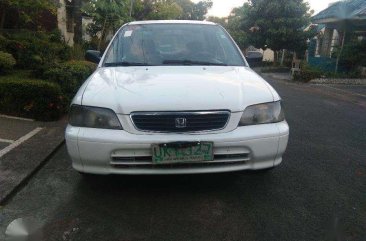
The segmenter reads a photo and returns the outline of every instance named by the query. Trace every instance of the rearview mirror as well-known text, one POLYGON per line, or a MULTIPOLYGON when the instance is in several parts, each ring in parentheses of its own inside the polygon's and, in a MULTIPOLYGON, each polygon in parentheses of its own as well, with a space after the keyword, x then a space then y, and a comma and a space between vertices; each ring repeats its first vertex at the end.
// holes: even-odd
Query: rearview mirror
POLYGON ((87 50, 85 55, 85 59, 88 61, 98 64, 100 62, 101 58, 101 52, 96 50, 87 50))

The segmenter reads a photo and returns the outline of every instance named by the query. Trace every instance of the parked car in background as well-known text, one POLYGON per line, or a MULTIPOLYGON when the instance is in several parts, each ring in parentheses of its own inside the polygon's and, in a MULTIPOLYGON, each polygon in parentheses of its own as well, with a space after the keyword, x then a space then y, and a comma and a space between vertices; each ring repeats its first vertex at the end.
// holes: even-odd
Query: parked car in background
POLYGON ((258 51, 247 51, 245 57, 252 68, 253 67, 260 66, 262 64, 263 58, 263 53, 258 51))
POLYGON ((220 26, 208 21, 148 21, 132 22, 123 26, 116 34, 102 57, 95 51, 88 51, 87 58, 99 63, 97 70, 84 84, 73 99, 70 111, 69 125, 66 130, 66 143, 74 168, 82 173, 107 174, 187 174, 270 169, 280 164, 287 145, 289 130, 281 103, 281 98, 271 86, 251 69, 237 46, 227 32, 220 26))

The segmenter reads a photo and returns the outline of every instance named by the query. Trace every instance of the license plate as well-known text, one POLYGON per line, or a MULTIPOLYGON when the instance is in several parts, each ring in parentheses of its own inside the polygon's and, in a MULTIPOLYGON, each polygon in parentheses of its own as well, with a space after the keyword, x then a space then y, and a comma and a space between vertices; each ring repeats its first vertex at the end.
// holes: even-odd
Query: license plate
POLYGON ((207 161, 213 161, 213 142, 174 142, 176 143, 158 144, 152 144, 152 160, 154 164, 159 164, 176 163, 184 162, 207 161))

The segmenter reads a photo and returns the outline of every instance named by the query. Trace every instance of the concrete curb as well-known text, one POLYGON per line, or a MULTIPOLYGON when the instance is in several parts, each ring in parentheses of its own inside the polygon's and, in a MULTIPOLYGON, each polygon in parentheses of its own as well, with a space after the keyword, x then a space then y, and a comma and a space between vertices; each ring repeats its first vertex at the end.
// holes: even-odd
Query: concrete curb
POLYGON ((14 150, 4 155, 0 161, 0 205, 4 204, 43 166, 64 142, 64 132, 65 128, 63 124, 62 126, 52 127, 47 127, 43 129, 37 134, 29 140, 23 143, 14 150))
POLYGON ((270 78, 276 80, 284 81, 289 82, 293 82, 290 77, 291 76, 283 75, 285 74, 269 73, 259 73, 262 77, 266 78, 270 78))
POLYGON ((353 79, 337 78, 339 79, 333 78, 321 78, 319 79, 314 79, 309 82, 309 83, 314 84, 334 84, 351 85, 366 85, 366 79, 353 79))

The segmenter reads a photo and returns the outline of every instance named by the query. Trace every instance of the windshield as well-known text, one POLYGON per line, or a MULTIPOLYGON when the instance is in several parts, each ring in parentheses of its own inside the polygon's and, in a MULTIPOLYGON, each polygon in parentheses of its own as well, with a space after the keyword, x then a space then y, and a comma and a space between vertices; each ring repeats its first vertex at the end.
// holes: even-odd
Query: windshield
POLYGON ((146 66, 150 65, 154 66, 159 65, 211 65, 234 66, 245 66, 245 62, 240 54, 238 49, 228 35, 221 27, 216 25, 196 24, 143 24, 139 25, 128 25, 121 29, 113 41, 104 61, 104 66, 146 66))

